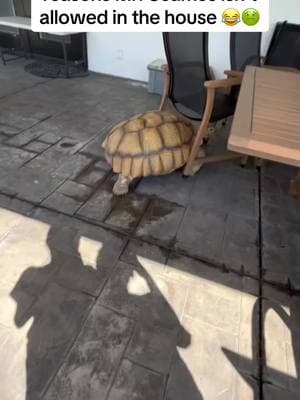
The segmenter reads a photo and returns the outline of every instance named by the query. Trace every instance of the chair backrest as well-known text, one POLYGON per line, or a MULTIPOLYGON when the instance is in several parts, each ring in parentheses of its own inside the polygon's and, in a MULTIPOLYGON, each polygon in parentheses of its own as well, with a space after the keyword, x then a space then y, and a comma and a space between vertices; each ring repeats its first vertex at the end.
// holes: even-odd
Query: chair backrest
POLYGON ((268 65, 297 68, 300 69, 300 25, 295 24, 291 24, 286 21, 282 23, 278 23, 275 29, 267 54, 265 64, 268 65))
POLYGON ((261 32, 232 32, 230 36, 230 52, 231 70, 244 71, 247 65, 251 65, 258 66, 261 64, 261 39, 262 35, 261 32))
POLYGON ((189 113, 184 111, 186 109, 191 110, 197 113, 201 114, 205 105, 206 99, 206 91, 204 87, 204 82, 211 79, 208 60, 208 33, 204 32, 183 32, 177 33, 163 33, 164 45, 170 73, 170 79, 169 98, 177 109, 182 113, 190 118, 194 118, 189 113))

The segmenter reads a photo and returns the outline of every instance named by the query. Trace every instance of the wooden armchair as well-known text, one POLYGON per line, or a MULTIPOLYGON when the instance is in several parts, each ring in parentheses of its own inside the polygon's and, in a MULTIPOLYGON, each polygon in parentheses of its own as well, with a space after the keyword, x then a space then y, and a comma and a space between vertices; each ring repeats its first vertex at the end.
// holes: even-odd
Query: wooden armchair
POLYGON ((159 110, 163 110, 169 98, 176 110, 189 119, 200 121, 200 125, 196 132, 194 141, 188 161, 184 169, 184 175, 192 175, 198 171, 202 165, 208 162, 213 162, 235 158, 239 158, 243 155, 228 152, 224 154, 206 157, 201 147, 206 137, 210 124, 224 119, 234 114, 237 98, 236 93, 232 88, 237 87, 241 84, 243 73, 235 70, 225 71, 228 79, 214 80, 208 61, 208 33, 202 32, 195 33, 164 33, 163 36, 168 65, 164 66, 164 92, 159 110))
MULTIPOLYGON (((215 103, 216 91, 222 89, 228 90, 234 86, 240 86, 242 79, 242 73, 231 71, 227 71, 229 76, 227 79, 217 80, 209 80, 204 82, 204 87, 207 89, 206 102, 200 125, 196 133, 192 149, 188 160, 184 170, 184 175, 190 176, 196 173, 204 163, 220 161, 235 158, 242 157, 238 154, 229 152, 223 155, 197 158, 204 140, 207 135, 207 131, 210 123, 215 103)), ((160 110, 161 112, 164 108, 169 95, 170 85, 170 74, 168 65, 164 65, 164 90, 160 106, 160 110)))

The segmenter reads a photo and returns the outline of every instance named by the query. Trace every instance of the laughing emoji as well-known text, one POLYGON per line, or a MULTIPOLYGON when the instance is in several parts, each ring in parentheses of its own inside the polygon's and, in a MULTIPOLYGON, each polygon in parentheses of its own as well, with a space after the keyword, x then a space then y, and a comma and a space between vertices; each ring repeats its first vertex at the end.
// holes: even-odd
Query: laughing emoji
POLYGON ((234 26, 238 24, 241 20, 240 13, 237 9, 229 8, 223 12, 222 18, 222 22, 226 24, 228 26, 234 26))

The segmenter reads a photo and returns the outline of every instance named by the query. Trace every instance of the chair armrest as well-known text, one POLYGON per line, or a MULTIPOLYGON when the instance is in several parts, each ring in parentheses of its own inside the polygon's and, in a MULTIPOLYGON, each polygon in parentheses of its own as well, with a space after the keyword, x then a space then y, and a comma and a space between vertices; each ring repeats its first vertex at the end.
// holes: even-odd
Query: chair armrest
POLYGON ((229 70, 225 70, 224 73, 227 77, 233 78, 238 77, 243 77, 243 74, 245 74, 241 71, 229 70))
POLYGON ((242 77, 238 77, 234 78, 231 78, 220 80, 205 81, 204 86, 209 89, 225 89, 230 88, 234 86, 238 86, 241 85, 242 79, 242 77))
POLYGON ((169 68, 168 64, 163 64, 162 67, 163 72, 168 74, 169 72, 169 68))

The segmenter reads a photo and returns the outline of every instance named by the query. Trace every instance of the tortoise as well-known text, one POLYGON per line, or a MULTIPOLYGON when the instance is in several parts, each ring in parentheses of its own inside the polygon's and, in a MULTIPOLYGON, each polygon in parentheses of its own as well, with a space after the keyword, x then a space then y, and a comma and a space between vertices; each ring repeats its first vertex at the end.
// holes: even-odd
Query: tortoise
POLYGON ((105 151, 105 157, 107 161, 112 167, 113 171, 119 175, 112 192, 117 195, 122 195, 127 193, 131 181, 135 178, 153 175, 162 175, 167 174, 183 166, 187 161, 192 145, 194 129, 191 123, 170 112, 152 111, 136 115, 129 119, 121 122, 111 129, 106 138, 103 144, 105 151))

